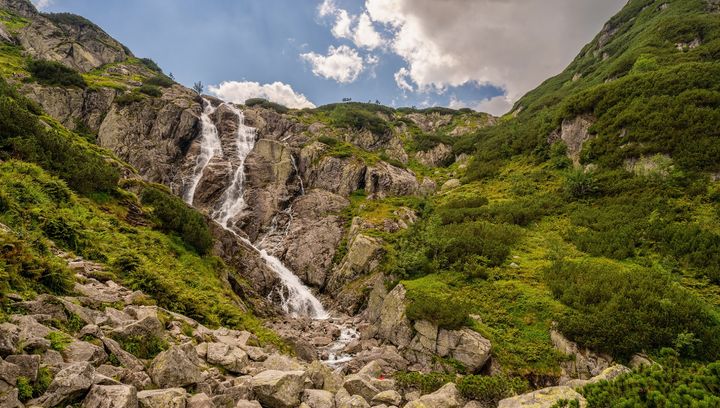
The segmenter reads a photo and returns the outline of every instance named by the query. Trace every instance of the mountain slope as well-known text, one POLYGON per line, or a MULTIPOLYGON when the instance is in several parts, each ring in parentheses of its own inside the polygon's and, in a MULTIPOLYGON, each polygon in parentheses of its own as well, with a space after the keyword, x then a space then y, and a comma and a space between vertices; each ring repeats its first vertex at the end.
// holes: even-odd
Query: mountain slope
MULTIPOLYGON (((415 316, 433 320, 440 325, 457 321, 457 310, 476 316, 472 326, 493 342, 495 361, 500 369, 530 377, 538 385, 555 376, 561 382, 582 372, 591 373, 606 361, 637 362, 642 351, 659 360, 675 352, 687 361, 713 361, 719 357, 717 337, 720 326, 717 252, 720 241, 717 170, 720 114, 720 75, 717 52, 720 23, 715 2, 685 0, 656 2, 633 0, 586 47, 566 70, 518 100, 513 113, 501 118, 497 126, 483 129, 470 136, 476 153, 463 178, 465 184, 432 199, 423 221, 400 240, 390 270, 404 280, 415 316), (569 352, 568 339, 597 353, 575 352, 575 362, 569 363, 553 349, 569 352)), ((612 398, 640 398, 628 383, 623 383, 612 398)), ((604 403, 613 406, 618 400, 606 399, 604 403)))
MULTIPOLYGON (((489 404, 532 387, 567 385, 585 394, 591 406, 616 406, 623 397, 644 406, 644 387, 658 389, 657 401, 704 401, 711 405, 718 380, 716 359, 720 358, 720 188, 718 166, 720 109, 719 22, 716 0, 631 1, 563 72, 521 98, 512 113, 500 119, 472 111, 397 109, 370 104, 346 103, 296 111, 259 99, 237 106, 199 95, 167 78, 152 61, 138 59, 90 23, 78 17, 39 15, 26 0, 3 0, 0 69, 12 86, 3 86, 0 197, 4 239, 11 241, 5 261, 9 285, 1 290, 31 297, 38 293, 67 290, 69 276, 48 248, 54 244, 105 265, 125 284, 145 291, 164 307, 191 315, 201 322, 253 329, 262 340, 280 343, 247 312, 287 300, 276 275, 236 234, 280 259, 327 304, 354 317, 342 319, 343 329, 358 327, 361 339, 346 346, 353 358, 346 372, 376 360, 403 390, 433 391, 454 381, 463 396, 489 404), (240 173, 245 207, 227 221, 232 233, 210 223, 169 193, 184 197, 196 179, 192 205, 211 217, 240 173), (198 175, 207 129, 216 129, 221 152, 210 157, 198 175), (236 136, 248 125, 255 129, 253 149, 240 160, 236 136), (625 373, 619 362, 638 370, 613 383, 585 384, 625 373), (80 57, 66 58, 68 48, 46 38, 56 32, 80 57), (656 360, 666 370, 641 369, 656 360)), ((332 336, 321 323, 278 317, 273 326, 303 357, 313 359, 332 336)), ((557 395, 581 398, 570 388, 560 388, 557 395)))

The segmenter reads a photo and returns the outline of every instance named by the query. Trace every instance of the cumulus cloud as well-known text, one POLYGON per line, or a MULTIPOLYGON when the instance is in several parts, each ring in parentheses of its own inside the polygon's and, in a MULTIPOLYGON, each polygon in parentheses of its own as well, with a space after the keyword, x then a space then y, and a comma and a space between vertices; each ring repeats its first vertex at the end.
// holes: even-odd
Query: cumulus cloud
POLYGON ((318 13, 321 17, 328 16, 333 14, 337 11, 337 7, 334 1, 335 0, 324 0, 318 7, 318 13))
POLYGON ((42 10, 43 10, 49 7, 53 4, 54 0, 33 0, 33 3, 37 9, 42 10))
POLYGON ((353 35, 352 30, 353 18, 344 10, 338 10, 336 13, 336 20, 334 25, 331 31, 336 38, 352 38, 353 35))
POLYGON ((417 90, 441 92, 449 87, 475 82, 481 84, 492 84, 506 90, 505 98, 493 98, 482 105, 499 110, 539 84, 544 79, 560 72, 572 59, 581 47, 593 37, 612 14, 618 11, 628 0, 549 0, 539 1, 517 0, 367 0, 365 6, 367 14, 374 22, 382 24, 394 34, 389 41, 391 50, 405 60, 407 68, 394 76, 400 89, 409 90, 413 85, 417 90))
POLYGON ((375 27, 369 14, 364 12, 359 15, 350 15, 348 11, 337 7, 334 0, 324 0, 318 8, 318 13, 320 17, 329 17, 331 16, 335 18, 331 31, 334 37, 338 38, 349 39, 358 47, 372 50, 383 46, 385 41, 375 27))
POLYGON ((322 55, 312 52, 301 54, 300 57, 311 64, 313 73, 317 76, 335 80, 340 83, 349 83, 355 81, 364 68, 363 59, 357 51, 345 45, 337 47, 330 46, 327 55, 322 55))
POLYGON ((489 113, 496 116, 500 116, 510 111, 513 105, 513 101, 506 95, 498 96, 478 101, 464 101, 452 96, 450 100, 449 107, 453 109, 470 108, 476 111, 489 113))
POLYGON ((358 19, 358 22, 352 37, 353 41, 357 46, 369 49, 373 49, 381 47, 384 43, 384 41, 381 36, 376 30, 370 17, 367 13, 362 13, 358 19))
POLYGON ((407 79, 410 75, 410 73, 404 66, 394 74, 394 78, 396 83, 398 87, 404 91, 410 91, 410 92, 414 91, 413 86, 409 83, 407 79))
POLYGON ((261 84, 257 82, 253 82, 245 81, 241 82, 235 81, 226 81, 216 85, 210 85, 208 88, 209 92, 219 98, 232 103, 243 104, 247 99, 256 98, 263 98, 273 102, 281 104, 290 108, 313 108, 316 106, 311 102, 302 94, 295 92, 290 85, 279 82, 275 82, 271 84, 261 84))

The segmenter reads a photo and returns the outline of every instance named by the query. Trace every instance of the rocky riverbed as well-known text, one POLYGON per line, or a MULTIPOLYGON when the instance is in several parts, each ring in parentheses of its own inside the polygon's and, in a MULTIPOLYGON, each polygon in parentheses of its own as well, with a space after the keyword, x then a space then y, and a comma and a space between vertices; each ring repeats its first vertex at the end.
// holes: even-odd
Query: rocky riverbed
MULTIPOLYGON (((0 406, 8 408, 74 406, 89 408, 185 407, 190 408, 232 407, 303 408, 398 407, 480 407, 479 403, 464 400, 454 383, 447 384, 434 393, 423 395, 417 390, 399 388, 392 376, 395 371, 411 368, 412 362, 405 358, 414 348, 399 348, 391 343, 368 337, 368 325, 358 318, 338 317, 325 320, 287 319, 269 324, 296 347, 296 357, 284 355, 271 346, 261 346, 252 333, 224 328, 211 329, 190 318, 149 304, 147 296, 138 291, 132 291, 110 280, 101 281, 93 277, 103 276, 101 265, 63 255, 77 275, 76 296, 57 297, 44 294, 29 302, 16 297, 11 307, 15 312, 0 328, 0 406), (36 394, 29 400, 28 387, 36 394), (352 327, 360 327, 364 334, 357 333, 352 327), (43 381, 46 388, 37 393, 43 381)), ((549 406, 559 399, 577 398, 584 404, 581 396, 569 386, 584 385, 586 380, 567 386, 550 388, 500 402, 502 407, 549 406)), ((612 378, 628 369, 621 366, 611 366, 589 381, 612 378)))

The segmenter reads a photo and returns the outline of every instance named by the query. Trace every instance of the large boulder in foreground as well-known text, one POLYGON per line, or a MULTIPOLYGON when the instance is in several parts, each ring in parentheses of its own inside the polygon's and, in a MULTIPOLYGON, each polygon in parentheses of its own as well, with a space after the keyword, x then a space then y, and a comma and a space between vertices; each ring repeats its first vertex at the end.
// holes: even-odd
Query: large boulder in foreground
POLYGON ((126 385, 94 385, 84 400, 81 408, 138 408, 137 392, 135 387, 126 385))
POLYGON ((382 339, 386 340, 400 348, 406 347, 411 341, 413 331, 410 322, 405 313, 405 305, 406 289, 400 284, 384 297, 378 316, 378 337, 382 339))
POLYGON ((300 403, 300 396, 304 389, 305 375, 305 371, 286 371, 268 370, 260 373, 252 378, 252 390, 258 401, 260 401, 263 407, 270 408, 292 408, 297 407, 300 403))
POLYGON ((95 371, 92 365, 86 362, 82 362, 69 365, 60 371, 53 380, 43 396, 28 403, 29 406, 52 407, 58 406, 82 397, 90 388, 93 384, 95 371))
POLYGON ((416 400, 412 401, 405 405, 405 408, 459 408, 464 406, 465 402, 455 384, 453 383, 448 383, 433 393, 425 395, 416 400))
POLYGON ((569 387, 565 386, 558 386, 554 387, 550 387, 513 397, 501 400, 497 408, 549 408, 553 406, 559 401, 564 400, 568 401, 577 400, 581 408, 587 407, 587 403, 583 396, 569 387))
POLYGON ((202 380, 202 372, 200 368, 200 361, 192 344, 188 343, 182 345, 173 347, 159 354, 153 361, 150 368, 150 375, 154 383, 158 386, 164 388, 183 387, 197 383, 202 380))
POLYGON ((186 408, 188 394, 186 390, 182 388, 169 388, 171 389, 150 390, 138 392, 138 399, 140 408, 186 408))

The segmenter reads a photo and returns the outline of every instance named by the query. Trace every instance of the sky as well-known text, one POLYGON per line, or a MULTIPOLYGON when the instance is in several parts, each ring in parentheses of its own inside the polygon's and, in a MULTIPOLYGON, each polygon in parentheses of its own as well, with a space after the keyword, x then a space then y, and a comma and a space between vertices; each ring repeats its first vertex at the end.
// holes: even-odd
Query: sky
POLYGON ((620 10, 628 0, 187 0, 32 0, 44 12, 71 12, 88 18, 131 49, 136 56, 152 58, 179 82, 189 86, 198 81, 206 85, 206 92, 239 104, 251 97, 263 97, 291 107, 313 107, 350 98, 355 101, 377 101, 390 106, 431 106, 466 107, 498 115, 508 112, 515 101, 546 79, 562 71, 586 43, 590 42, 609 18, 620 10))

